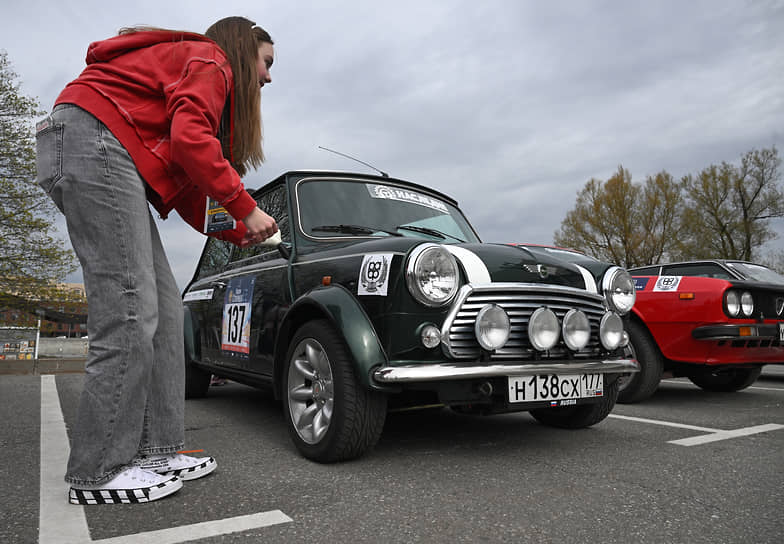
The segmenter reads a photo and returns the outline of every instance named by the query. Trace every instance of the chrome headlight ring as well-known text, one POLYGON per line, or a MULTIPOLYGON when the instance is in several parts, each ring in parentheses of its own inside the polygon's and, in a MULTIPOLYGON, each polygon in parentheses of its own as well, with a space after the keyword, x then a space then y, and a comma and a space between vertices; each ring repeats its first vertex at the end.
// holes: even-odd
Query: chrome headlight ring
POLYGON ((602 290, 609 307, 620 315, 625 315, 631 310, 636 300, 636 293, 633 279, 629 273, 621 267, 613 266, 605 272, 602 282, 602 290))
POLYGON ((410 294, 419 302, 430 307, 436 307, 443 306, 451 302, 457 293, 459 285, 459 271, 457 263, 453 255, 441 245, 432 243, 424 243, 413 249, 409 255, 406 267, 406 281, 410 294))

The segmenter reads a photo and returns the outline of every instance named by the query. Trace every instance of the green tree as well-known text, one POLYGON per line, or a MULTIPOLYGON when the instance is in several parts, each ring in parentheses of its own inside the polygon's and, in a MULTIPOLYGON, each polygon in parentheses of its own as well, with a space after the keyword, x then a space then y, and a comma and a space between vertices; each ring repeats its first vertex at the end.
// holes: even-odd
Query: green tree
POLYGON ((671 175, 664 171, 647 178, 644 184, 634 184, 630 172, 619 165, 617 172, 605 182, 595 179, 589 180, 578 196, 574 209, 568 212, 554 238, 557 245, 579 249, 598 258, 628 267, 644 265, 660 260, 673 250, 680 229, 679 210, 682 205, 682 186, 671 175))
POLYGON ((37 101, 22 94, 17 74, 13 70, 6 52, 0 50, 0 248, 0 307, 20 307, 35 299, 62 299, 68 296, 56 288, 56 282, 62 282, 66 275, 76 269, 76 259, 71 250, 64 249, 62 240, 58 239, 53 217, 57 211, 51 200, 35 182, 36 172, 33 121, 41 113, 37 101))
POLYGON ((684 177, 687 197, 687 205, 683 213, 684 230, 680 253, 686 258, 720 258, 750 260, 762 257, 756 253, 763 244, 777 236, 770 226, 770 219, 784 216, 784 193, 780 186, 780 159, 774 146, 770 149, 752 150, 743 155, 739 167, 724 162, 720 165, 710 165, 695 176, 684 177))

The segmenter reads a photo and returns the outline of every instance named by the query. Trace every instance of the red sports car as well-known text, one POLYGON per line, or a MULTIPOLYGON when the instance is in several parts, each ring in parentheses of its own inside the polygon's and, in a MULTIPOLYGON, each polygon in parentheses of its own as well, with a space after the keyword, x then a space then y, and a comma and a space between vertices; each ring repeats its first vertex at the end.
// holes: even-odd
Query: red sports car
POLYGON ((703 389, 710 391, 737 391, 751 385, 758 377, 764 364, 784 363, 784 277, 766 267, 748 262, 714 260, 655 265, 628 270, 635 280, 636 300, 627 329, 630 339, 629 346, 641 366, 640 372, 625 379, 619 395, 619 402, 638 402, 653 394, 663 376, 684 376, 703 389))

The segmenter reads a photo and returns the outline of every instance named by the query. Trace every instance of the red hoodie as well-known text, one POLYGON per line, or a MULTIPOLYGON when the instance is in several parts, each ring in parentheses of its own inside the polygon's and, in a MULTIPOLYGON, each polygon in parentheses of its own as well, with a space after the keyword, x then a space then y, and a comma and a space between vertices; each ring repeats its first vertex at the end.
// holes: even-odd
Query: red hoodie
MULTIPOLYGON (((68 84, 56 100, 56 104, 67 103, 75 104, 89 112, 104 123, 124 146, 150 189, 147 196, 164 219, 173 208, 194 228, 203 233, 207 195, 219 202, 237 221, 237 229, 210 234, 238 244, 247 229, 241 221, 256 207, 256 202, 245 189, 238 174, 223 156, 220 142, 216 136, 226 99, 233 96, 233 79, 231 69, 224 52, 213 41, 199 34, 144 31, 119 36, 90 44, 87 54, 87 66, 77 79, 68 84)), ((232 111, 231 130, 235 126, 232 111)))

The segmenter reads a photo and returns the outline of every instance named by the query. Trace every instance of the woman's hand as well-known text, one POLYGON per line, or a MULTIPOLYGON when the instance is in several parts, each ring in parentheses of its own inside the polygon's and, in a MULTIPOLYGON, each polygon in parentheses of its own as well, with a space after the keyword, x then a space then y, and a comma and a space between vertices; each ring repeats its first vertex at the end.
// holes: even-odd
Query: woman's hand
POLYGON ((247 230, 241 244, 243 246, 256 244, 264 241, 278 231, 278 228, 275 220, 259 208, 257 207, 247 216, 243 220, 247 230))

